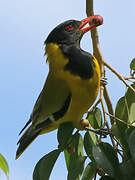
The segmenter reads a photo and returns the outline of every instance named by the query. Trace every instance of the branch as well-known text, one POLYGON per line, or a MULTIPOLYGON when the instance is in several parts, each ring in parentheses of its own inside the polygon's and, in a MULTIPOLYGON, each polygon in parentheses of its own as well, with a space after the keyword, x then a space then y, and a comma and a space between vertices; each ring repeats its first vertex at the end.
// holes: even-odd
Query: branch
POLYGON ((114 73, 123 83, 135 93, 135 89, 127 83, 125 79, 114 69, 105 61, 103 60, 104 65, 114 73))
MULTIPOLYGON (((104 58, 101 51, 99 43, 99 38, 97 28, 95 28, 91 31, 91 35, 93 47, 93 54, 98 61, 98 62, 100 66, 101 73, 101 77, 104 78, 105 76, 105 70, 104 65, 103 61, 104 63, 104 58)), ((105 124, 107 127, 109 131, 109 126, 107 121, 107 117, 105 113, 106 109, 105 110, 105 105, 103 100, 104 90, 104 86, 102 83, 100 86, 100 98, 102 106, 104 116, 105 124)), ((87 16, 90 16, 94 14, 93 5, 93 0, 86 0, 86 12, 87 16)), ((112 104, 110 100, 109 96, 105 96, 106 102, 108 102, 107 105, 112 104)), ((110 136, 113 146, 115 145, 114 141, 111 135, 110 136)), ((107 92, 107 88, 106 90, 106 94, 108 94, 107 92)), ((110 109, 110 107, 107 108, 110 109)), ((110 112, 113 113, 113 111, 110 112)))
MULTIPOLYGON (((107 119, 107 114, 105 113, 106 111, 105 105, 103 99, 101 99, 101 103, 103 111, 104 117, 104 121, 105 119, 104 125, 106 125, 109 132, 110 129, 109 126, 107 119)), ((109 134, 113 147, 115 147, 115 143, 113 137, 113 135, 109 134)))
POLYGON ((107 112, 105 112, 108 116, 112 117, 116 120, 119 121, 124 124, 128 126, 132 127, 132 125, 127 123, 123 120, 122 120, 111 114, 107 112))
MULTIPOLYGON (((105 70, 103 62, 105 61, 100 48, 99 42, 99 38, 97 28, 95 28, 91 31, 91 35, 93 47, 93 54, 96 58, 97 59, 100 66, 101 72, 101 77, 105 77, 105 70)), ((109 113, 113 114, 114 116, 114 111, 112 105, 112 103, 109 97, 108 92, 105 86, 104 88, 102 84, 101 86, 100 91, 100 99, 102 99, 104 94, 105 102, 106 102, 109 113), (104 90, 105 88, 105 92, 104 90)), ((86 12, 87 16, 90 16, 94 14, 93 5, 93 0, 86 0, 86 12)), ((110 120, 111 118, 111 123, 113 123, 113 119, 111 116, 110 120)))
MULTIPOLYGON (((112 103, 109 96, 106 86, 104 88, 104 96, 106 104, 107 104, 108 112, 114 116, 114 112, 112 103)), ((111 117, 110 115, 111 124, 114 124, 114 117, 111 117)))
POLYGON ((134 76, 124 77, 124 76, 122 77, 126 80, 135 79, 135 77, 134 76))
MULTIPOLYGON (((104 58, 101 51, 99 43, 99 38, 97 28, 93 28, 95 29, 91 30, 91 35, 93 47, 93 54, 96 58, 98 61, 101 68, 102 59, 103 61, 104 59, 104 58)), ((86 0, 86 13, 88 17, 94 14, 93 5, 93 0, 86 0)), ((102 68, 101 70, 101 76, 104 75, 104 69, 102 73, 102 68)))

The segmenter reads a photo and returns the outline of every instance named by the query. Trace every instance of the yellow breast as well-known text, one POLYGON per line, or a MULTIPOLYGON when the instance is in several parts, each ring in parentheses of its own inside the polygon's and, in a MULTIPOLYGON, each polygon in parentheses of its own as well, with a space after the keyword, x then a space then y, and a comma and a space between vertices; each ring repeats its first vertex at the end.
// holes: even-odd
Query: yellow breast
POLYGON ((92 105, 96 99, 99 91, 100 83, 100 68, 98 63, 96 59, 94 57, 93 59, 95 66, 93 66, 93 76, 89 79, 83 79, 79 76, 71 74, 70 71, 65 71, 64 68, 65 66, 68 62, 68 58, 64 57, 59 47, 60 46, 58 46, 54 44, 48 44, 46 47, 46 53, 48 57, 47 60, 48 62, 49 60, 50 68, 58 78, 64 79, 65 83, 67 83, 72 95, 70 106, 66 114, 65 115, 59 122, 72 121, 74 124, 76 128, 80 129, 80 123, 79 123, 84 113, 86 113, 88 110, 92 105))

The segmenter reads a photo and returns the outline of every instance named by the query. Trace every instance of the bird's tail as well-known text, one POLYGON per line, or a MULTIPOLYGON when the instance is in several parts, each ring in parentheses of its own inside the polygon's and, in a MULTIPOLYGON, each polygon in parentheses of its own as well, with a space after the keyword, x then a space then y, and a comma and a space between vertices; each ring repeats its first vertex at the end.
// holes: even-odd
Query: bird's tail
POLYGON ((16 159, 20 158, 19 157, 25 150, 33 141, 40 133, 40 131, 38 128, 37 131, 34 127, 30 126, 24 133, 18 142, 17 145, 19 145, 19 146, 16 153, 16 159))

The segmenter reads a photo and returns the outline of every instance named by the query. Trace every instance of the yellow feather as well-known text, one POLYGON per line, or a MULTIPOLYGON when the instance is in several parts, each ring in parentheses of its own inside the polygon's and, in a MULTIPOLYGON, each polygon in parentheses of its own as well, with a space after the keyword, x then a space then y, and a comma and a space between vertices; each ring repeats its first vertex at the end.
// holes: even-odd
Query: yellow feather
POLYGON ((72 99, 69 107, 67 112, 64 117, 59 120, 59 121, 54 125, 58 127, 60 123, 69 121, 73 121, 72 122, 76 128, 81 129, 80 121, 84 113, 88 112, 87 111, 92 105, 96 99, 99 91, 100 83, 100 68, 98 62, 94 56, 93 59, 95 66, 93 66, 94 70, 93 77, 85 80, 76 75, 71 74, 69 71, 64 71, 64 67, 68 62, 68 58, 64 57, 58 45, 52 43, 46 45, 46 52, 50 66, 50 71, 54 71, 56 77, 64 80, 72 93, 72 99))

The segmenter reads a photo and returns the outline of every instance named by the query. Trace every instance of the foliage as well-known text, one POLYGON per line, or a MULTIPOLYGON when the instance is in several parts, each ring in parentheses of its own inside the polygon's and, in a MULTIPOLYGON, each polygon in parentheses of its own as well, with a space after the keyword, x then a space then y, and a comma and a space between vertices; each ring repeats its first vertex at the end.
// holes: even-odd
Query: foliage
MULTIPOLYGON (((100 177, 101 175, 100 180, 117 180, 121 179, 126 180, 128 179, 133 180, 135 179, 135 170, 134 172, 135 164, 135 95, 133 91, 129 87, 125 92, 124 96, 119 99, 116 106, 115 113, 114 122, 111 124, 108 117, 108 122, 110 127, 109 130, 113 133, 108 135, 112 138, 111 139, 112 143, 107 143, 104 138, 91 131, 86 131, 83 137, 77 130, 74 134, 74 129, 71 123, 67 123, 63 124, 59 127, 57 137, 59 145, 57 149, 49 153, 40 159, 37 164, 34 170, 33 176, 33 180, 48 180, 53 169, 54 165, 60 154, 64 152, 65 157, 65 161, 67 168, 68 173, 67 180, 89 180, 96 179, 97 173, 100 177)), ((95 129, 102 129, 105 123, 103 118, 100 109, 96 107, 92 112, 88 113, 88 119, 92 128, 95 129)), ((135 60, 134 58, 130 65, 132 84, 131 86, 135 89, 134 73, 135 65, 135 60)))
POLYGON ((8 180, 9 178, 9 169, 8 164, 6 160, 2 154, 0 154, 0 167, 7 177, 8 180))

